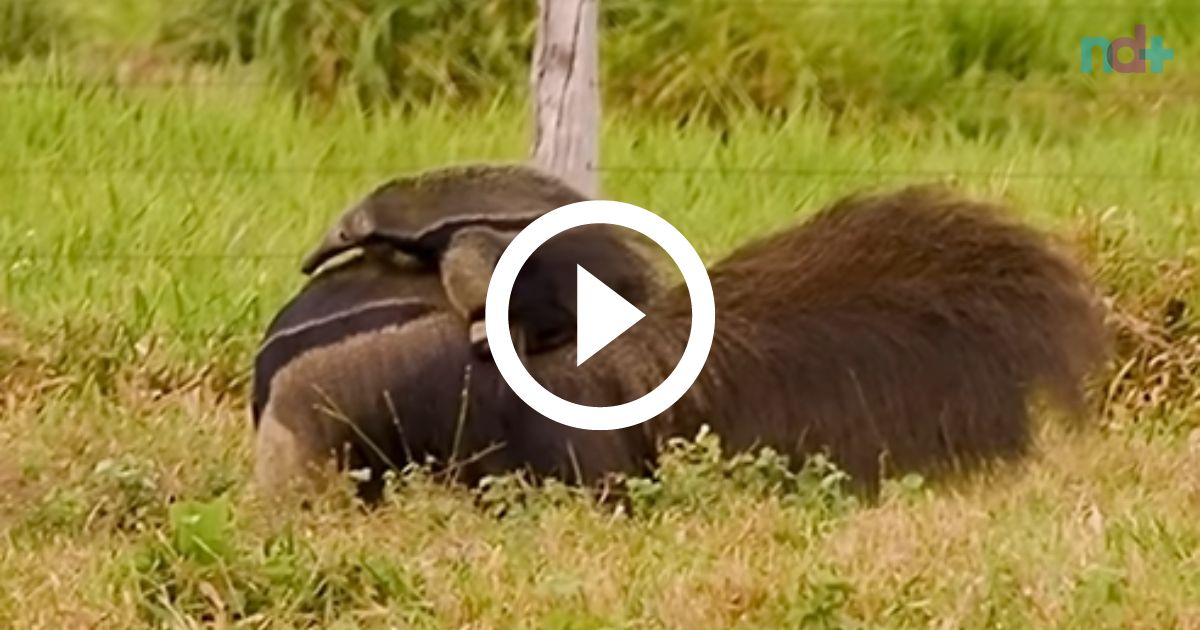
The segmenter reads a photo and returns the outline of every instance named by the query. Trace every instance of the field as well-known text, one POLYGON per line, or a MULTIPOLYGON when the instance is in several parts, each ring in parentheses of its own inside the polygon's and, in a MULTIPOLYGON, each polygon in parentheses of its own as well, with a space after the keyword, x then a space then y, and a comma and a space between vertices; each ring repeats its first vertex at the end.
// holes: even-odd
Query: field
MULTIPOLYGON (((1200 334, 1194 322, 1200 218, 1200 118, 1186 38, 1176 38, 1180 72, 1161 76, 1110 75, 1079 88, 1075 39, 1054 40, 1068 60, 1023 82, 987 76, 941 103, 929 75, 905 85, 919 106, 888 106, 773 109, 770 91, 753 93, 746 107, 725 108, 714 98, 704 116, 679 118, 678 101, 648 103, 618 89, 603 134, 603 194, 660 212, 713 261, 745 239, 795 221, 846 192, 940 180, 1011 205, 1023 219, 1053 232, 1086 263, 1112 303, 1117 355, 1092 388, 1095 421, 1071 431, 1047 418, 1030 462, 943 485, 912 477, 892 482, 879 502, 865 503, 836 489, 837 472, 817 461, 795 475, 769 454, 727 459, 712 435, 669 447, 657 478, 630 480, 631 509, 614 511, 561 486, 532 487, 517 477, 494 479, 478 491, 442 486, 416 470, 393 483, 384 508, 365 513, 345 493, 331 492, 309 510, 280 511, 259 502, 249 484, 251 431, 245 389, 255 345, 270 316, 302 283, 299 258, 348 202, 391 175, 454 162, 524 159, 529 147, 528 112, 522 94, 479 85, 475 99, 428 98, 399 107, 369 107, 340 91, 325 101, 271 77, 271 56, 240 66, 163 62, 149 78, 95 75, 80 52, 22 51, 16 28, 1 31, 0 120, 0 607, 0 627, 412 627, 539 628, 982 627, 1200 628, 1200 334)), ((1023 24, 986 22, 987 11, 963 11, 961 19, 1003 42, 1023 24)), ((1155 12, 1171 37, 1195 17, 1183 4, 1161 3, 1155 12)), ((132 30, 107 33, 130 46, 151 36, 132 30)), ((134 12, 139 0, 122 0, 106 20, 134 12)), ((1041 49, 1016 55, 1032 64, 1055 54, 1041 49)), ((718 10, 704 24, 733 16, 718 10)))

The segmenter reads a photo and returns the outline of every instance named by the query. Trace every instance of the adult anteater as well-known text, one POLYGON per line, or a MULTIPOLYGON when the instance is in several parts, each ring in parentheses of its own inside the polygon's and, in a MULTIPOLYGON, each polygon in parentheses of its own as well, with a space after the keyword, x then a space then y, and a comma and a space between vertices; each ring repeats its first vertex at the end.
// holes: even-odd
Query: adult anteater
MULTIPOLYGON (((473 475, 523 468, 588 484, 615 472, 640 472, 652 459, 655 447, 666 437, 692 434, 707 422, 732 451, 768 445, 795 458, 824 450, 868 490, 888 473, 907 471, 934 473, 1020 456, 1028 449, 1031 433, 1030 396, 1040 389, 1068 410, 1080 409, 1082 380, 1103 357, 1106 345, 1101 309, 1081 271, 1036 232, 1002 218, 1000 209, 933 187, 845 198, 803 223, 749 243, 710 269, 718 313, 712 353, 699 380, 673 408, 642 425, 618 432, 592 432, 566 428, 533 412, 509 390, 490 363, 466 351, 462 317, 440 311, 400 329, 390 344, 372 344, 370 359, 311 374, 336 398, 353 407, 384 390, 410 407, 393 414, 348 415, 359 433, 398 436, 380 450, 394 464, 445 454, 468 458, 473 475), (437 449, 403 441, 417 430, 437 449), (472 375, 465 399, 459 393, 468 364, 472 375), (367 386, 345 375, 370 376, 367 386)), ((690 301, 682 286, 647 304, 647 317, 578 368, 571 344, 526 358, 531 373, 550 390, 577 402, 598 405, 626 402, 651 390, 669 373, 687 340, 690 301)), ((299 466, 358 438, 344 431, 297 458, 264 463, 279 479, 299 475, 299 466)), ((322 434, 329 420, 298 408, 287 422, 302 436, 322 434)), ((451 255, 445 257, 479 269, 456 270, 455 277, 491 274, 490 256, 451 255)))

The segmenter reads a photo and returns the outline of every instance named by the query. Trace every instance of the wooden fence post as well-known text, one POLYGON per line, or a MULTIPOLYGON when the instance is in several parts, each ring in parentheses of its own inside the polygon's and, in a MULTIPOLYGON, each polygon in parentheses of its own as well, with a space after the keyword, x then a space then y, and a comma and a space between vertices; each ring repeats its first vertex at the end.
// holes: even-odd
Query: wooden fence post
POLYGON ((535 104, 535 132, 533 159, 537 166, 563 179, 587 196, 594 197, 599 191, 597 167, 599 156, 600 98, 598 80, 598 0, 539 0, 539 19, 532 71, 532 85, 535 104))

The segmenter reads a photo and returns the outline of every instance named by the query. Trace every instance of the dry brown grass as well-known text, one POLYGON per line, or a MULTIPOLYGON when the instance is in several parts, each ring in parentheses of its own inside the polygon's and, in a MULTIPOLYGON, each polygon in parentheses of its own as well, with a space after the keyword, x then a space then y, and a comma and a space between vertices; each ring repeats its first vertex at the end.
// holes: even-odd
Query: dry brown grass
MULTIPOLYGON (((315 622, 370 627, 634 627, 703 628, 807 626, 932 627, 1198 627, 1200 592, 1200 449, 1186 440, 1105 427, 1081 432, 1047 426, 1030 463, 934 488, 895 484, 878 504, 819 510, 802 494, 745 494, 698 469, 689 484, 717 498, 700 506, 669 502, 632 516, 601 508, 564 490, 542 490, 492 500, 511 501, 506 517, 494 518, 468 492, 412 479, 380 510, 366 515, 336 490, 310 511, 285 509, 258 500, 246 485, 250 432, 241 402, 202 387, 147 393, 133 376, 109 393, 50 386, 37 397, 17 396, 0 428, 11 447, 0 480, 7 508, 0 519, 0 618, 17 627, 128 627, 153 622, 223 624, 255 597, 261 600, 240 626, 289 627, 315 622), (189 499, 208 503, 221 494, 232 498, 233 529, 224 534, 235 551, 221 571, 169 552, 175 527, 169 506, 189 499), (395 573, 394 583, 360 575, 365 557, 395 573), (290 541, 290 551, 267 551, 280 536, 290 541), (133 560, 158 556, 157 569, 133 560)), ((1164 363, 1146 361, 1146 371, 1164 363)))

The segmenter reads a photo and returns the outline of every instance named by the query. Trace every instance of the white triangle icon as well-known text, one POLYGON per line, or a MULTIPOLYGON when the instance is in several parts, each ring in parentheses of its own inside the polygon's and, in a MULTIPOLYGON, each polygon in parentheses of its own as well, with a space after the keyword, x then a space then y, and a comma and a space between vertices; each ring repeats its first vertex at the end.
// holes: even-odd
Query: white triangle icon
POLYGON ((577 328, 576 332, 577 348, 577 365, 580 365, 619 336, 644 317, 645 314, 587 271, 581 266, 577 265, 577 303, 576 308, 577 328))

